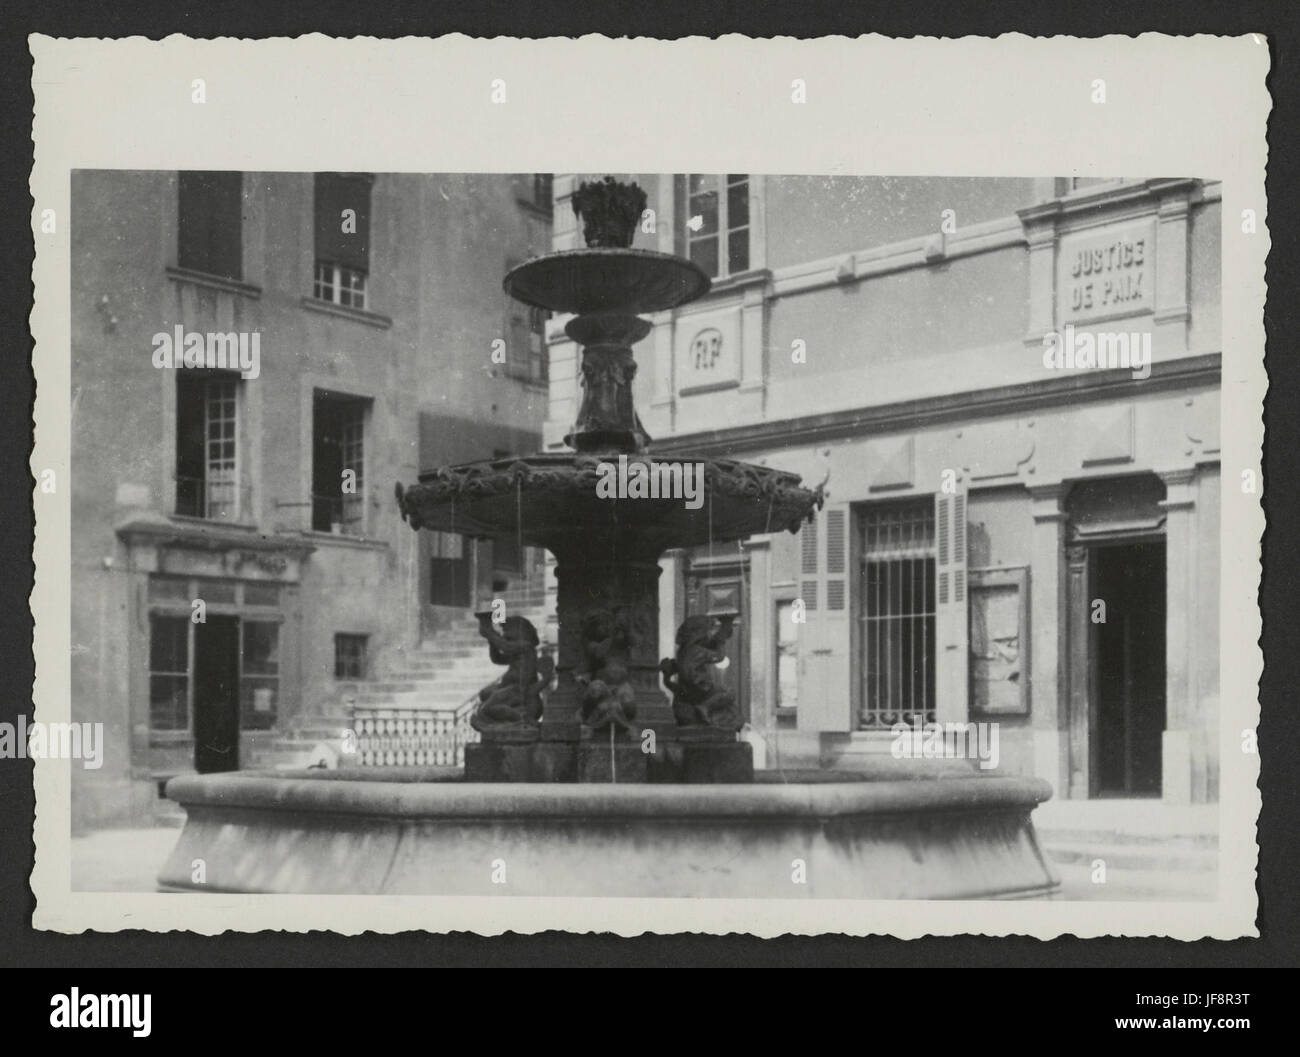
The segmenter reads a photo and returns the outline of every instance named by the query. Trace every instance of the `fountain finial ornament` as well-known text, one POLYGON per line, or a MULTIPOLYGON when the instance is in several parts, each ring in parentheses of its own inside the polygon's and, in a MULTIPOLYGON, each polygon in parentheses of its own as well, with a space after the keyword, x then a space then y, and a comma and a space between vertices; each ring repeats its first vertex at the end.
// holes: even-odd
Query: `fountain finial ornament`
POLYGON ((603 180, 596 182, 583 182, 571 196, 573 212, 583 221, 583 235, 588 248, 631 248, 637 227, 646 207, 647 193, 635 183, 622 183, 607 175, 603 180))

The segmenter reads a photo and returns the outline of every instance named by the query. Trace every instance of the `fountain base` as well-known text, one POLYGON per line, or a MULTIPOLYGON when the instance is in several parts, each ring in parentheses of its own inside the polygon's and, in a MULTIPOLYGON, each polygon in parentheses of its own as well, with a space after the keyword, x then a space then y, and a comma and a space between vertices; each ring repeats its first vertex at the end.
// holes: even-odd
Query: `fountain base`
POLYGON ((187 809, 187 822, 158 879, 161 890, 214 892, 755 898, 921 899, 1042 897, 1053 894, 1060 883, 1038 846, 1029 815, 1051 791, 1038 779, 989 777, 867 780, 844 774, 761 772, 753 785, 585 784, 492 784, 461 781, 459 769, 378 776, 355 770, 259 774, 250 772, 174 778, 166 794, 187 809), (207 866, 204 884, 193 881, 193 862, 201 858, 207 866))
POLYGON ((549 782, 609 783, 614 782, 646 782, 680 784, 750 783, 755 780, 752 745, 737 740, 734 734, 709 730, 697 732, 688 728, 678 731, 673 740, 659 742, 655 754, 645 753, 640 742, 616 741, 612 746, 598 734, 582 740, 534 740, 527 742, 505 741, 486 736, 481 742, 465 745, 464 781, 480 783, 549 782))

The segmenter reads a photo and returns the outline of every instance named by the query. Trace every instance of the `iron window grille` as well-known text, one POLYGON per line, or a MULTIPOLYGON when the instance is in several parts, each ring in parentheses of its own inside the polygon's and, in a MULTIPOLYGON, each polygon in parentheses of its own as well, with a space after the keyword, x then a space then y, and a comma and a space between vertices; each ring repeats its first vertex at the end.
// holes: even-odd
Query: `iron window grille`
POLYGON ((893 724, 935 721, 936 623, 935 580, 935 527, 933 501, 928 496, 922 501, 866 507, 860 514, 860 534, 858 639, 860 687, 859 728, 867 730, 888 730, 893 724))

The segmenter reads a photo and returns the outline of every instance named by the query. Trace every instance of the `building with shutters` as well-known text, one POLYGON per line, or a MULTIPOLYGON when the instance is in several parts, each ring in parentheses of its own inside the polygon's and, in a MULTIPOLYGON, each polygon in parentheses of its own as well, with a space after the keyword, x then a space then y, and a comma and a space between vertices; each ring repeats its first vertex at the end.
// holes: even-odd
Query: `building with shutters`
MULTIPOLYGON (((675 626, 687 613, 731 613, 737 620, 724 677, 738 694, 769 765, 895 770, 896 724, 995 723, 1001 772, 1045 777, 1060 798, 1151 797, 1184 804, 1218 799, 1218 695, 1220 287, 1220 185, 1204 179, 1030 179, 635 175, 650 197, 636 246, 687 255, 714 277, 712 292, 693 304, 654 316, 652 333, 637 346, 637 400, 655 454, 732 456, 797 472, 828 490, 824 510, 800 532, 669 554, 662 566, 660 647, 668 655, 675 626)), ((550 401, 544 438, 557 447, 577 408, 576 350, 557 319, 549 325, 550 401)), ((555 248, 580 240, 568 199, 581 176, 556 177, 555 248)))
POLYGON ((80 171, 71 178, 72 320, 72 718, 103 723, 106 745, 101 769, 73 768, 73 821, 79 826, 147 820, 163 807, 161 784, 175 774, 277 765, 279 746, 322 716, 341 716, 340 685, 390 673, 406 654, 502 591, 539 577, 535 557, 512 542, 415 534, 400 520, 392 488, 434 465, 538 448, 545 405, 543 322, 506 300, 499 283, 507 268, 550 245, 550 176, 519 175, 80 171))

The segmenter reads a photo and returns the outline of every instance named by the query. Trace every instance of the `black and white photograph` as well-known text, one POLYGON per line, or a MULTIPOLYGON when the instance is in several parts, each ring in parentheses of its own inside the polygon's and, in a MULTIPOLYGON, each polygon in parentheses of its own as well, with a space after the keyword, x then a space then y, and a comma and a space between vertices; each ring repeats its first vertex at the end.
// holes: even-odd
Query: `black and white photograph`
MULTIPOLYGON (((38 521, 37 635, 59 622, 41 588, 41 536, 68 552, 64 713, 39 708, 8 736, 54 783, 37 836, 62 826, 70 908, 157 907, 168 928, 267 928, 246 906, 312 908, 314 897, 344 898, 351 928, 391 928, 427 907, 522 916, 532 900, 630 917, 672 903, 665 929, 751 902, 765 929, 843 930, 1244 935, 1254 917, 1255 703, 1239 696, 1258 670, 1255 543, 1227 526, 1258 516, 1261 349, 1228 338, 1260 323, 1227 304, 1245 291, 1239 244, 1264 223, 1222 166, 1095 147, 1096 157, 944 165, 896 150, 885 164, 758 164, 748 147, 579 149, 587 131, 565 116, 569 172, 485 167, 406 165, 363 143, 321 142, 323 164, 283 165, 277 149, 136 150, 136 165, 73 150, 56 223, 66 226, 66 364, 37 344, 38 378, 66 402, 38 422, 35 486, 67 512, 38 521), (62 428, 68 461, 40 461, 41 436, 62 428)), ((784 109, 819 106, 817 67, 788 63, 773 80, 784 109)), ((541 89, 491 62, 473 86, 486 110, 541 89)), ((217 71, 184 79, 170 105, 209 115, 228 90, 217 71)), ((1099 107, 1121 86, 1102 75, 1072 83, 1076 108, 1099 107)), ((1233 73, 1245 96, 1256 90, 1248 62, 1233 73)), ((567 927, 540 909, 537 927, 567 927)))

